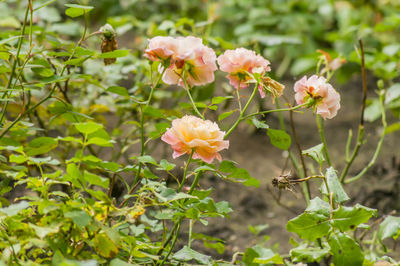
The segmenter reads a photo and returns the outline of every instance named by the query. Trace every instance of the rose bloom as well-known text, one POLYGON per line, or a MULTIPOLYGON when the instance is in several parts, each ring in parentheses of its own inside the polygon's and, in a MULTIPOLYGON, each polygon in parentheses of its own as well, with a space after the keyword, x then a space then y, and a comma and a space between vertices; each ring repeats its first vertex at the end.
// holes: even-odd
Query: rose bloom
POLYGON ((184 154, 191 154, 194 150, 193 157, 195 159, 200 159, 207 163, 212 163, 215 158, 220 161, 223 159, 219 153, 220 151, 229 147, 229 141, 224 140, 225 132, 221 131, 216 123, 208 120, 203 120, 197 117, 187 115, 179 119, 172 120, 172 127, 168 129, 160 139, 169 144, 170 144, 173 150, 173 158, 176 158, 184 154))
MULTIPOLYGON (((190 36, 174 38, 170 37, 163 37, 159 36, 150 40, 148 47, 145 51, 145 56, 153 61, 161 60, 165 62, 165 60, 170 59, 169 64, 165 70, 162 80, 166 83, 171 85, 176 84, 183 86, 185 86, 181 76, 184 75, 187 83, 191 86, 205 85, 214 81, 214 73, 217 69, 215 52, 210 48, 202 44, 202 39, 190 36)), ((159 71, 161 74, 164 70, 165 65, 160 65, 159 71)))
POLYGON ((169 58, 175 53, 177 46, 177 42, 175 38, 162 36, 158 36, 149 40, 148 48, 145 51, 145 55, 143 55, 149 59, 149 60, 154 61, 165 60, 169 58))
POLYGON ((262 75, 266 72, 268 72, 271 70, 269 66, 270 62, 261 56, 256 54, 255 52, 244 48, 238 48, 234 50, 228 50, 218 57, 218 63, 222 71, 229 73, 227 77, 229 80, 231 85, 237 89, 239 89, 239 83, 241 89, 248 87, 249 83, 253 78, 246 72, 253 73, 257 72, 262 75))
POLYGON ((324 77, 319 77, 314 75, 309 78, 305 76, 301 79, 295 83, 294 87, 295 93, 295 98, 298 105, 303 104, 311 98, 315 100, 316 108, 316 113, 320 115, 325 119, 327 118, 330 119, 336 116, 337 112, 340 108, 340 96, 332 86, 328 83, 324 77))
POLYGON ((167 68, 163 77, 163 81, 168 84, 177 84, 184 87, 184 83, 181 75, 184 74, 186 78, 186 82, 191 86, 205 85, 214 81, 214 73, 217 69, 215 52, 210 48, 202 44, 202 39, 190 36, 186 37, 180 37, 176 38, 177 44, 176 52, 172 56, 172 64, 167 68), (186 69, 185 73, 182 72, 186 69))

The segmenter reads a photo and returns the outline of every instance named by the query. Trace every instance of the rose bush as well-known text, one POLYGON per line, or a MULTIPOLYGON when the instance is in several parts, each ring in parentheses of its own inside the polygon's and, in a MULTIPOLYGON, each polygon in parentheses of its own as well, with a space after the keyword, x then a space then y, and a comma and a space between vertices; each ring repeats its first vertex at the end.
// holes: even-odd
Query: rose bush
MULTIPOLYGON (((351 150, 351 134, 346 147, 344 162, 330 156, 323 121, 319 117, 334 119, 340 107, 340 95, 329 82, 344 65, 342 57, 326 52, 310 57, 316 75, 305 76, 294 84, 295 98, 283 95, 284 85, 277 81, 278 72, 285 72, 296 51, 288 49, 279 67, 275 68, 276 60, 266 60, 261 54, 270 59, 271 47, 256 53, 259 42, 268 46, 297 41, 296 37, 262 36, 250 40, 244 33, 236 46, 212 35, 210 26, 218 17, 210 7, 208 20, 197 24, 187 18, 172 25, 170 21, 158 26, 140 23, 131 16, 113 17, 108 20, 116 29, 109 24, 93 31, 90 17, 97 9, 91 5, 65 4, 62 17, 57 12, 54 1, 37 1, 27 0, 0 4, 1 14, 11 15, 0 19, 6 29, 0 33, 1 114, 0 119, 0 175, 0 263, 6 265, 165 265, 199 264, 210 265, 252 265, 315 263, 330 265, 373 265, 381 261, 397 264, 389 255, 385 240, 398 238, 400 230, 400 218, 392 215, 378 214, 377 210, 350 201, 345 184, 360 180, 375 163, 387 133, 396 131, 396 124, 387 126, 386 115, 388 110, 398 115, 398 86, 393 77, 398 72, 383 54, 396 56, 398 47, 394 44, 366 58, 375 58, 377 63, 373 65, 366 59, 362 40, 357 45, 357 52, 347 58, 360 65, 363 78, 361 112, 356 143, 351 150), (202 241, 205 247, 220 253, 225 253, 224 240, 197 232, 197 224, 207 225, 214 217, 227 218, 233 210, 227 201, 216 201, 205 177, 216 177, 218 182, 229 181, 256 188, 261 183, 231 159, 226 151, 232 142, 231 135, 244 121, 265 133, 272 145, 284 151, 294 174, 266 175, 279 192, 278 205, 288 208, 280 199, 280 192, 293 191, 300 183, 305 204, 303 212, 287 222, 286 229, 298 237, 289 241, 293 246, 286 254, 279 253, 277 248, 263 241, 232 254, 227 261, 210 256, 206 249, 197 249, 192 241, 202 241), (364 125, 372 111, 375 119, 381 117, 382 127, 377 146, 370 162, 355 175, 351 176, 349 171, 364 142, 364 125), (313 107, 318 128, 316 146, 302 150, 291 114, 305 107, 313 107), (142 31, 145 27, 153 37, 138 50, 118 49, 116 33, 122 34, 130 23, 142 31), (366 68, 371 69, 379 78, 377 96, 367 108, 366 68), (255 102, 257 91, 263 99, 269 93, 277 108, 265 108, 255 102), (278 113, 279 125, 273 129, 266 114, 278 113), (284 111, 289 113, 292 133, 285 130, 284 111), (320 190, 310 190, 309 183, 319 184, 320 190), (218 76, 227 74, 230 86, 218 76), (239 94, 247 87, 250 93, 239 94), (313 160, 305 163, 305 155, 313 160)), ((258 19, 256 24, 236 29, 235 36, 266 21, 258 19)), ((377 30, 386 30, 398 24, 377 24, 377 30)), ((255 236, 267 227, 250 227, 255 236)), ((251 11, 252 16, 264 15, 261 8, 251 11)), ((330 1, 320 12, 336 8, 330 1)), ((336 4, 340 10, 350 10, 343 2, 336 4)), ((296 30, 302 25, 286 18, 296 30)), ((281 11, 301 8, 295 4, 281 11)), ((286 21, 271 15, 272 21, 286 21)))

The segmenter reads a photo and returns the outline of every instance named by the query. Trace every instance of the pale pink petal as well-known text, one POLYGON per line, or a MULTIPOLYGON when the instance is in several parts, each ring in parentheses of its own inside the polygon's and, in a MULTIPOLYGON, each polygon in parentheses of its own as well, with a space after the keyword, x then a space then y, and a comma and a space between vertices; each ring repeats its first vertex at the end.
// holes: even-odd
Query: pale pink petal
POLYGON ((176 158, 184 154, 190 154, 192 150, 194 150, 193 159, 200 159, 208 163, 210 163, 216 158, 221 161, 220 151, 229 147, 229 141, 224 140, 225 133, 220 130, 217 124, 208 120, 203 120, 194 116, 185 116, 181 118, 173 120, 171 128, 168 129, 161 138, 165 142, 171 145, 173 152, 173 157, 176 158))

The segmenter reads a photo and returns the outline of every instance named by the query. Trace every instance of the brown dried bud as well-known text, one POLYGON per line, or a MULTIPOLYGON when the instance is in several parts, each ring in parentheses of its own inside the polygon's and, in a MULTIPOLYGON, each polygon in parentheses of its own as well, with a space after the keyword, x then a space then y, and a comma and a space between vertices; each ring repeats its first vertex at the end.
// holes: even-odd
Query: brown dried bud
MULTIPOLYGON (((118 45, 116 39, 116 34, 114 30, 111 25, 107 24, 104 26, 99 30, 103 32, 103 37, 104 37, 101 45, 101 49, 102 53, 112 52, 113 51, 118 49, 118 45)), ((115 63, 116 59, 117 58, 104 58, 104 62, 106 66, 107 65, 115 63)))

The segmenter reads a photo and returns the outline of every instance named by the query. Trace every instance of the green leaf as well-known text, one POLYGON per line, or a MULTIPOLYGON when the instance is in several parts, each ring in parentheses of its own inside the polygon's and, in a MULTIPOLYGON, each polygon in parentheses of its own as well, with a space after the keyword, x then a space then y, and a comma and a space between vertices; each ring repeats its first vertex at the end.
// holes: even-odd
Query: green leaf
POLYGON ((0 212, 6 215, 7 216, 12 216, 16 215, 21 211, 28 208, 29 206, 29 202, 27 201, 22 201, 4 208, 0 208, 0 212))
POLYGON ((381 116, 381 112, 380 108, 379 99, 375 98, 371 100, 370 99, 371 103, 365 108, 364 115, 364 119, 369 122, 372 122, 379 118, 381 116))
POLYGON ((87 142, 86 145, 90 145, 92 144, 103 147, 113 147, 113 141, 111 140, 107 140, 102 138, 96 137, 92 137, 94 138, 90 138, 87 142))
POLYGON ((218 117, 218 121, 220 121, 228 117, 233 114, 233 113, 237 111, 238 110, 230 110, 232 111, 225 112, 219 115, 218 117))
POLYGON ((84 174, 84 179, 91 184, 94 185, 100 186, 104 188, 108 188, 109 186, 109 179, 98 176, 89 172, 85 171, 84 174))
POLYGON ((20 164, 25 162, 29 159, 26 156, 22 155, 17 155, 13 154, 9 157, 9 161, 15 163, 20 164))
POLYGON ((35 225, 31 223, 29 223, 29 227, 31 227, 35 232, 37 236, 41 239, 42 239, 48 235, 49 234, 53 233, 57 233, 59 230, 59 228, 57 227, 44 227, 35 225))
POLYGON ((118 252, 118 246, 114 241, 109 238, 107 234, 103 233, 101 233, 96 235, 93 241, 94 246, 96 251, 97 252, 102 256, 108 258, 114 257, 118 252))
POLYGON ((283 260, 279 255, 279 254, 274 252, 270 249, 265 248, 259 245, 256 245, 251 248, 247 248, 243 257, 243 261, 246 265, 250 266, 262 264, 268 264, 272 263, 277 264, 283 264, 283 260))
POLYGON ((395 240, 400 234, 400 217, 399 217, 390 216, 386 217, 384 221, 380 224, 378 236, 380 240, 387 239, 385 238, 393 237, 395 240))
POLYGON ((29 144, 25 149, 27 155, 30 156, 34 156, 46 153, 55 148, 58 146, 58 142, 56 139, 49 137, 40 137, 32 140, 29 144))
POLYGON ((163 159, 161 160, 159 166, 160 164, 161 169, 168 171, 170 171, 174 169, 176 165, 172 163, 169 163, 167 160, 163 159))
POLYGON ((201 264, 205 264, 209 265, 211 262, 211 257, 200 253, 196 251, 191 249, 185 245, 183 248, 174 254, 173 258, 179 261, 190 262, 188 261, 194 260, 199 263, 201 264))
POLYGON ((79 123, 75 123, 74 125, 76 129, 80 132, 84 134, 89 134, 94 132, 104 127, 103 126, 103 125, 93 122, 89 121, 91 122, 79 123))
POLYGON ((267 129, 270 127, 264 122, 259 120, 254 117, 251 120, 251 121, 256 128, 261 129, 267 129))
POLYGON ((260 183, 259 180, 256 179, 251 176, 246 169, 242 168, 237 168, 234 162, 232 161, 224 161, 220 164, 219 169, 219 171, 223 173, 227 173, 226 178, 230 179, 234 179, 232 181, 236 182, 240 182, 247 186, 251 186, 258 187, 260 183))
POLYGON ((67 173, 63 178, 64 181, 68 181, 72 183, 75 187, 81 188, 87 184, 84 183, 86 183, 80 171, 76 165, 74 164, 68 164, 67 167, 67 173))
POLYGON ((103 191, 99 190, 86 189, 87 192, 93 197, 99 200, 106 202, 110 202, 110 200, 108 196, 103 191))
POLYGON ((91 218, 85 211, 81 210, 73 210, 75 211, 65 212, 63 217, 72 219, 72 220, 77 226, 81 227, 81 228, 86 226, 91 222, 91 218))
POLYGON ((319 214, 321 214, 327 217, 329 217, 330 213, 330 206, 328 202, 324 201, 318 197, 315 197, 315 198, 311 200, 309 205, 305 211, 308 212, 313 212, 319 214))
POLYGON ((86 56, 88 57, 83 57, 71 59, 64 62, 65 66, 66 65, 81 66, 84 62, 90 58, 90 56, 86 56))
POLYGON ((287 150, 290 148, 291 144, 291 137, 285 131, 281 130, 272 129, 268 129, 267 131, 267 135, 269 136, 272 146, 273 145, 278 148, 283 150, 287 150))
POLYGON ((337 176, 335 169, 332 167, 331 167, 327 169, 326 174, 327 181, 329 189, 334 193, 334 200, 340 203, 344 202, 350 199, 346 193, 341 185, 341 184, 338 179, 337 176))
POLYGON ((309 247, 300 246, 291 250, 290 251, 290 255, 294 262, 320 262, 322 258, 324 258, 329 252, 329 247, 326 247, 322 249, 321 248, 309 247))
POLYGON ((135 264, 128 263, 123 261, 123 260, 116 258, 114 259, 110 262, 110 266, 134 266, 135 264))
POLYGON ((151 156, 147 155, 142 156, 138 157, 139 162, 144 163, 149 163, 157 166, 158 165, 156 160, 151 156))
POLYGON ((76 17, 83 15, 85 13, 91 12, 90 11, 94 8, 91 6, 86 6, 74 4, 65 4, 66 7, 69 7, 65 12, 66 15, 73 18, 76 17))
POLYGON ((296 233, 299 237, 303 239, 312 241, 316 239, 327 235, 331 227, 328 221, 326 216, 316 213, 308 213, 306 212, 296 217, 288 222, 286 227, 288 231, 296 233))
POLYGON ((336 234, 332 234, 328 241, 330 248, 331 252, 333 255, 333 264, 336 265, 357 266, 361 266, 364 260, 364 256, 359 245, 350 237, 343 233, 338 233, 336 234))
POLYGON ((219 104, 228 99, 233 98, 232 96, 215 96, 217 97, 213 97, 212 100, 212 104, 219 104))
POLYGON ((314 160, 321 166, 325 161, 325 159, 323 153, 323 145, 322 143, 318 145, 317 145, 306 150, 304 150, 303 149, 302 154, 310 157, 314 160))
POLYGON ((148 116, 150 116, 156 118, 164 118, 164 116, 160 110, 150 106, 147 106, 144 110, 144 114, 148 116))
POLYGON ((377 210, 365 207, 358 204, 353 207, 349 207, 341 206, 337 209, 333 211, 332 225, 342 231, 355 230, 359 224, 367 222, 372 216, 376 216, 377 210))
POLYGON ((110 87, 105 91, 117 94, 123 96, 129 96, 128 90, 124 87, 118 86, 112 86, 110 87))
POLYGON ((269 225, 267 224, 261 224, 263 225, 258 225, 254 226, 250 225, 249 228, 250 231, 256 236, 257 236, 263 231, 268 228, 269 228, 269 225))
POLYGON ((103 53, 98 55, 98 58, 113 58, 124 57, 128 55, 129 55, 130 50, 113 50, 115 51, 103 53))

